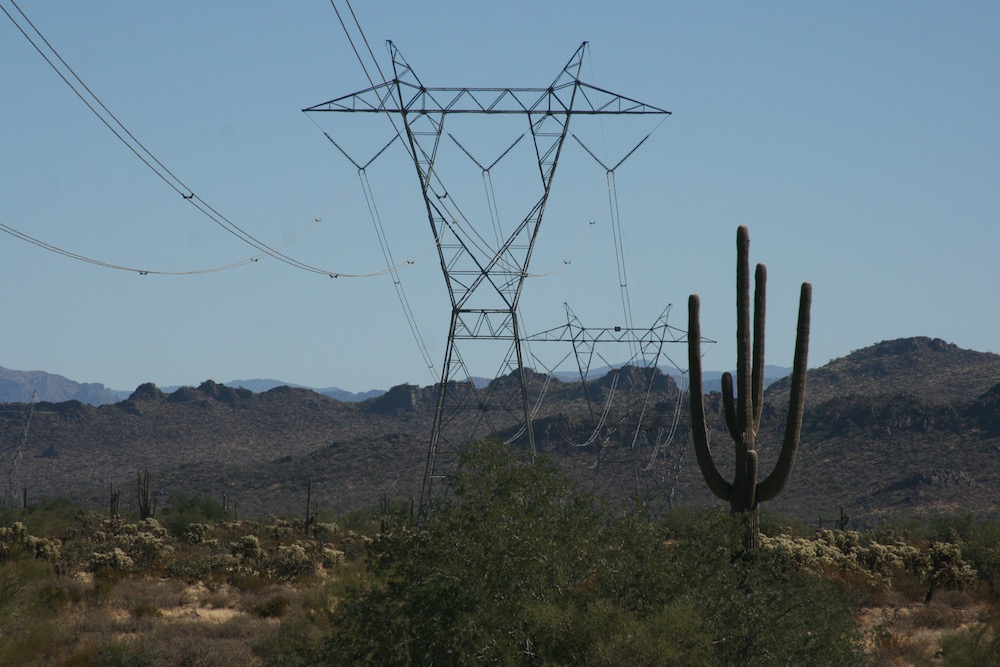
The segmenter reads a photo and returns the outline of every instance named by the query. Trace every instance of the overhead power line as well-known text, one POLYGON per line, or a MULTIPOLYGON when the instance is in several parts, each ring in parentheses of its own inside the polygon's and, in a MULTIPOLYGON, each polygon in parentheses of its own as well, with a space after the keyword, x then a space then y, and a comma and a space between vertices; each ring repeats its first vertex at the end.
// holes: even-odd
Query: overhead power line
POLYGON ((31 31, 0 3, 0 9, 45 61, 98 119, 144 164, 166 184, 203 215, 230 234, 259 251, 258 255, 234 263, 192 271, 157 271, 137 268, 99 260, 55 246, 6 225, 0 226, 0 230, 22 240, 66 257, 104 267, 143 274, 176 275, 206 273, 235 268, 258 260, 266 255, 299 269, 333 278, 366 277, 386 274, 413 262, 413 257, 398 267, 390 267, 385 270, 367 273, 353 273, 320 267, 300 261, 283 253, 279 249, 291 241, 287 241, 276 248, 268 245, 232 221, 197 194, 156 157, 116 116, 77 74, 28 17, 15 0, 9 1, 31 31), (31 34, 37 35, 37 41, 31 34))

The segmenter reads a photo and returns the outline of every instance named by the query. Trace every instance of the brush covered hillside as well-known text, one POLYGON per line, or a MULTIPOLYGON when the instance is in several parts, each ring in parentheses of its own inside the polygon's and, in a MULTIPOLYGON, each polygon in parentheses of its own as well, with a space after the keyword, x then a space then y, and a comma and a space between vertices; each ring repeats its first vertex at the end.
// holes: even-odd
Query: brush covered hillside
MULTIPOLYGON (((257 393, 208 382, 166 394, 150 384, 140 386, 125 402, 94 407, 76 401, 35 404, 19 474, 31 498, 59 495, 96 506, 106 504, 112 487, 122 490, 123 506, 134 498, 136 473, 148 468, 162 505, 178 494, 232 499, 245 514, 304 512, 308 479, 313 480, 313 499, 320 508, 336 512, 376 506, 383 497, 406 501, 420 494, 437 391, 434 387, 397 386, 380 397, 348 404, 305 389, 281 387, 257 393)), ((945 513, 993 513, 1000 509, 1000 356, 961 349, 939 340, 912 338, 878 343, 809 372, 801 444, 791 479, 769 509, 807 522, 830 521, 843 509, 857 525, 870 525, 889 515, 916 518, 945 513)), ((696 467, 688 426, 688 402, 671 377, 628 368, 583 385, 530 374, 529 393, 540 401, 534 423, 538 449, 584 487, 620 501, 638 498, 653 507, 716 505, 696 467)), ((788 379, 769 386, 758 444, 763 475, 774 465, 787 411, 788 379)), ((724 427, 721 395, 705 396, 716 461, 725 476, 731 475, 732 448, 724 427)), ((3 446, 10 450, 17 429, 5 429, 3 446)), ((27 407, 7 404, 8 422, 27 407)), ((501 435, 517 435, 513 425, 501 435)))
MULTIPOLYGON (((1000 507, 1000 355, 965 350, 936 338, 908 338, 879 343, 836 360, 808 374, 802 441, 792 477, 784 493, 773 503, 776 511, 815 517, 832 515, 841 505, 848 513, 871 522, 887 514, 917 518, 940 514, 996 512, 1000 507)), ((778 381, 768 392, 768 407, 774 411, 768 424, 767 442, 778 443, 785 406, 789 380, 778 381)))

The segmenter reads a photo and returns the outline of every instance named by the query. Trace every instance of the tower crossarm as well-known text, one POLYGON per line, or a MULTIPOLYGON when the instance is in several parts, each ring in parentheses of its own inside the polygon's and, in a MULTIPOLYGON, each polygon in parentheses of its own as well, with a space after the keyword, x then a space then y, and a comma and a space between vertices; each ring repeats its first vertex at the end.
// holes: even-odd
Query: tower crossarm
POLYGON ((686 332, 670 325, 662 325, 647 329, 632 327, 613 326, 600 328, 582 328, 568 324, 552 328, 526 337, 527 342, 565 342, 645 344, 659 342, 686 342, 686 332))
POLYGON ((670 115, 669 111, 578 81, 577 97, 572 101, 567 97, 573 82, 548 88, 511 88, 423 87, 396 79, 303 109, 304 112, 434 113, 479 114, 533 114, 542 113, 550 115, 670 115))

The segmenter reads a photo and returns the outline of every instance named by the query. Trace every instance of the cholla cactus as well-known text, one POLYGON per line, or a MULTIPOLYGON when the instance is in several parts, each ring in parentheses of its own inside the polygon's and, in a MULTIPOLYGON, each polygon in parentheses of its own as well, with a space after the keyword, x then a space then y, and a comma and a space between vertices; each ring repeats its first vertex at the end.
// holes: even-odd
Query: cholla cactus
POLYGON ((954 590, 961 590, 972 586, 976 581, 978 573, 963 559, 960 538, 955 534, 944 540, 939 540, 933 536, 928 549, 926 577, 929 585, 925 600, 929 604, 933 595, 939 589, 954 590))
POLYGON ((269 558, 269 570, 274 576, 284 579, 291 579, 297 576, 315 573, 316 566, 302 545, 295 543, 290 545, 278 545, 269 558))
POLYGON ((106 567, 119 572, 123 572, 132 569, 134 563, 131 557, 126 554, 121 548, 115 547, 108 552, 95 552, 90 555, 90 570, 95 572, 106 567))
POLYGON ((230 545, 230 549, 233 555, 243 560, 256 561, 260 559, 264 553, 262 549, 258 538, 254 535, 243 535, 235 542, 230 545))
POLYGON ((201 523, 191 523, 185 529, 183 537, 189 543, 194 545, 203 544, 211 530, 209 525, 201 523))
POLYGON ((926 556, 916 547, 901 541, 880 542, 870 534, 862 534, 855 531, 842 531, 819 530, 813 538, 798 538, 782 534, 773 537, 761 536, 760 547, 773 553, 781 562, 796 569, 811 571, 820 575, 836 572, 860 574, 872 585, 891 586, 893 575, 909 570, 918 576, 924 576, 926 556))
POLYGON ((812 285, 803 282, 801 290, 789 409, 781 451, 775 469, 759 484, 756 439, 763 408, 764 376, 764 339, 766 270, 764 264, 757 264, 752 339, 751 332, 749 282, 749 238, 746 226, 739 226, 737 236, 737 338, 738 345, 736 399, 731 373, 723 374, 722 390, 727 426, 735 445, 735 470, 732 483, 726 481, 716 468, 710 449, 703 402, 700 343, 701 337, 699 316, 700 302, 698 295, 692 294, 689 299, 689 321, 688 338, 692 432, 698 465, 709 488, 716 496, 729 502, 733 513, 745 515, 747 526, 745 546, 752 549, 757 547, 759 539, 759 503, 773 498, 781 491, 791 472, 798 445, 804 405, 812 285))

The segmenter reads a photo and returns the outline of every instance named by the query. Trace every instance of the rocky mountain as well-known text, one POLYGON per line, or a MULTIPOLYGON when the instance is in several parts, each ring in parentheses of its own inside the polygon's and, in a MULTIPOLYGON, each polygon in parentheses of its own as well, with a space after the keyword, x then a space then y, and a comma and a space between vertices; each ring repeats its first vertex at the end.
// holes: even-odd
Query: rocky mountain
POLYGON ((32 400, 55 402, 77 400, 88 404, 97 405, 114 402, 119 399, 115 392, 99 383, 78 383, 61 376, 38 371, 17 371, 0 367, 0 403, 25 402, 32 400))
MULTIPOLYGON (((78 383, 62 376, 40 371, 18 371, 0 367, 0 403, 28 402, 32 400, 49 402, 76 401, 86 404, 96 406, 119 402, 128 398, 132 392, 110 389, 99 383, 78 383)), ((378 389, 361 392, 352 392, 335 387, 312 389, 319 393, 344 402, 356 402, 381 395, 385 391, 378 389)), ((281 386, 308 389, 302 386, 271 379, 254 379, 250 380, 234 380, 223 384, 235 388, 244 388, 259 393, 281 386)), ((172 392, 182 387, 177 386, 163 389, 172 392)))
MULTIPOLYGON (((307 389, 279 387, 256 393, 207 381, 196 388, 181 388, 169 393, 144 384, 120 403, 92 407, 77 401, 36 402, 19 474, 31 497, 60 494, 97 505, 105 502, 111 486, 123 489, 123 503, 134 494, 135 474, 148 467, 165 502, 175 493, 232 497, 247 513, 298 511, 309 479, 322 507, 336 511, 375 506, 384 495, 398 500, 419 496, 437 393, 435 387, 397 386, 382 395, 357 402, 339 401, 307 389)), ((813 523, 835 518, 842 506, 858 525, 874 523, 889 515, 916 518, 944 512, 1000 513, 1000 358, 924 337, 880 342, 808 372, 805 420, 795 468, 785 489, 769 506, 778 514, 813 523)), ((688 401, 670 376, 630 367, 584 384, 529 374, 529 393, 536 406, 534 429, 538 449, 585 486, 618 502, 638 497, 653 507, 720 503, 707 491, 695 463, 688 428, 688 401)), ((758 445, 762 475, 773 467, 787 412, 788 380, 782 378, 768 387, 758 445)), ((705 397, 718 467, 731 475, 732 448, 724 424, 721 396, 716 392, 705 397)), ((8 421, 29 408, 23 403, 3 405, 8 421)), ((10 451, 14 429, 7 428, 0 446, 10 451)), ((522 442, 515 427, 504 428, 500 435, 522 442)))
MULTIPOLYGON (((938 513, 992 513, 1000 510, 1000 355, 966 350, 938 339, 920 337, 885 341, 833 361, 808 373, 802 441, 792 478, 773 506, 780 512, 819 520, 819 516, 833 516, 840 507, 872 522, 887 514, 906 514, 917 517, 938 513)), ((789 382, 786 378, 768 389, 766 437, 761 442, 780 443, 789 382)), ((761 453, 762 469, 769 470, 766 454, 761 453)))
MULTIPOLYGON (((254 379, 252 380, 235 380, 224 383, 228 387, 248 389, 257 393, 261 393, 282 386, 309 389, 303 386, 270 379, 254 379)), ((335 387, 312 389, 313 391, 344 402, 355 402, 373 398, 386 392, 378 389, 361 392, 352 392, 335 387)))

